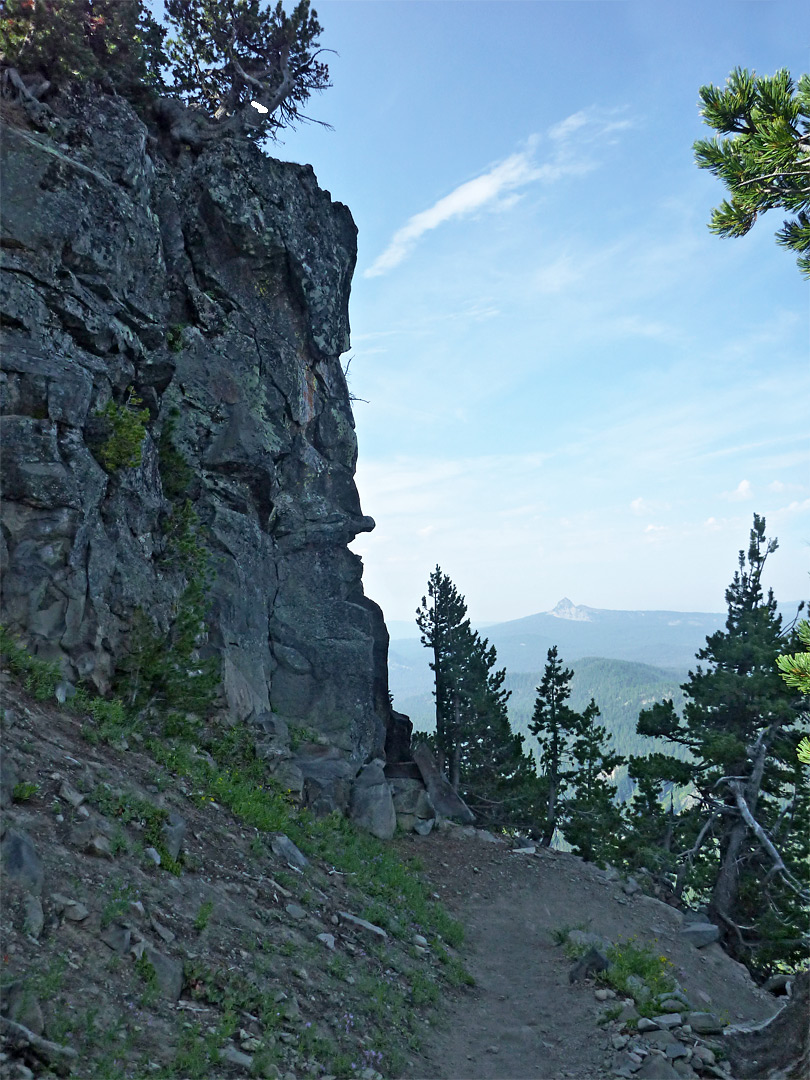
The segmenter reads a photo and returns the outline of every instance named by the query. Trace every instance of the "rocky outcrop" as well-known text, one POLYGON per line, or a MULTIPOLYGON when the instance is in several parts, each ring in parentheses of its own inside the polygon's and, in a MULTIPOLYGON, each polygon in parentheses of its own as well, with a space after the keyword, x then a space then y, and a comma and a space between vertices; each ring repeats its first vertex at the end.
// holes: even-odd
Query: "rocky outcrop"
POLYGON ((363 592, 361 560, 346 545, 375 524, 363 514, 353 479, 357 450, 349 396, 339 357, 349 346, 348 302, 357 232, 348 209, 319 188, 311 168, 269 159, 249 143, 224 140, 197 153, 181 146, 164 153, 159 129, 150 130, 122 99, 74 91, 52 101, 53 116, 37 129, 12 112, 2 136, 2 222, 3 416, 2 621, 40 656, 61 661, 67 677, 106 691, 131 645, 136 611, 143 611, 156 629, 167 633, 189 577, 170 548, 171 502, 189 499, 203 527, 215 570, 207 650, 221 659, 224 702, 233 718, 254 724, 270 770, 325 809, 347 805, 352 779, 366 761, 382 758, 391 717, 386 668, 388 637, 381 611, 363 592), (102 412, 110 402, 127 417, 137 397, 147 411, 137 464, 110 468, 99 448, 110 433, 102 412))

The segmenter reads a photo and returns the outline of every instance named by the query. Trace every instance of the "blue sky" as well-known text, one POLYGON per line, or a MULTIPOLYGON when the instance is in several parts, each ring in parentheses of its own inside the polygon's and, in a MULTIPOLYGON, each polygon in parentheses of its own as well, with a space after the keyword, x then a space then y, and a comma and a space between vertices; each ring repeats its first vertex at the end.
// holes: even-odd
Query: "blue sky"
POLYGON ((436 562, 451 576, 478 622, 503 620, 549 609, 563 596, 597 608, 719 610, 756 510, 781 542, 767 575, 780 601, 810 594, 810 381, 807 283, 772 236, 782 219, 769 213, 744 240, 720 240, 705 225, 725 191, 720 182, 694 166, 692 143, 709 132, 698 115, 698 88, 723 81, 737 64, 768 75, 785 66, 796 76, 809 69, 810 26, 804 4, 789 2, 573 2, 320 0, 319 12, 333 86, 310 100, 307 112, 335 129, 304 125, 269 152, 313 165, 321 185, 350 207, 359 228, 359 258, 351 296, 351 385, 359 440, 358 488, 378 528, 352 545, 364 558, 366 589, 391 620, 410 620, 436 562))

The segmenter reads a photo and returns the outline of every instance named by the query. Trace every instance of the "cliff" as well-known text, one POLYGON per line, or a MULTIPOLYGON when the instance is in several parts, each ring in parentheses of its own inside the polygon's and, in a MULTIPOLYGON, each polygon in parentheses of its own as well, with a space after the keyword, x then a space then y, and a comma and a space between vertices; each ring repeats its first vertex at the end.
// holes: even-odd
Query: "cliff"
POLYGON ((363 592, 361 560, 346 545, 375 522, 363 514, 353 478, 357 451, 349 394, 339 358, 349 346, 348 300, 356 253, 356 229, 349 210, 319 188, 311 167, 272 160, 248 142, 231 140, 193 150, 143 122, 122 98, 71 91, 52 99, 49 118, 33 126, 19 106, 5 100, 2 145, 2 591, 0 620, 41 658, 59 660, 70 683, 87 682, 105 694, 132 649, 139 618, 167 648, 193 573, 178 541, 178 523, 188 511, 213 568, 207 638, 199 653, 220 661, 222 705, 232 719, 252 725, 269 771, 322 810, 348 805, 351 782, 364 763, 383 756, 387 733, 395 727, 387 692, 387 633, 381 611, 363 592), (135 430, 135 454, 126 455, 135 430))

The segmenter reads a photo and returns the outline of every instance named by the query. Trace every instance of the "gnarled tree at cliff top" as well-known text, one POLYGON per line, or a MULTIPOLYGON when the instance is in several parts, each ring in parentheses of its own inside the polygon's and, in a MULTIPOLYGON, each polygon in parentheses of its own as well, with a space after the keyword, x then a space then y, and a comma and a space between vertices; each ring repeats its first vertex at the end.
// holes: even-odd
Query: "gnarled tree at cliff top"
POLYGON ((260 0, 166 0, 166 14, 178 35, 168 43, 174 83, 172 89, 179 92, 190 104, 215 119, 223 131, 239 131, 252 137, 264 137, 305 118, 301 110, 313 91, 321 91, 329 86, 327 65, 319 58, 323 52, 318 41, 322 28, 308 0, 300 0, 288 16, 280 0, 274 8, 262 7, 260 0))
POLYGON ((312 93, 330 85, 318 38, 323 30, 308 0, 300 0, 288 16, 280 0, 273 8, 257 0, 166 0, 166 14, 172 34, 165 52, 166 28, 158 24, 142 0, 0 0, 0 60, 4 69, 4 79, 32 108, 54 86, 73 80, 96 82, 136 102, 158 94, 172 94, 174 101, 161 103, 176 124, 179 99, 189 105, 198 123, 180 125, 193 132, 185 141, 200 142, 229 133, 261 139, 306 118, 301 110, 312 93), (171 69, 172 83, 164 79, 167 66, 171 69))

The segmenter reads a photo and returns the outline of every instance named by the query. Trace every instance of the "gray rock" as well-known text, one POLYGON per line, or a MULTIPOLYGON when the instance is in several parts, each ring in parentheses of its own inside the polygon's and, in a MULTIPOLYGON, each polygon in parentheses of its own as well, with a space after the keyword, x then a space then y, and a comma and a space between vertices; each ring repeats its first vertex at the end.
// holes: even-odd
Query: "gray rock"
POLYGON ((657 1015, 653 1017, 653 1021, 659 1028, 670 1029, 680 1026, 682 1022, 680 1013, 668 1013, 657 1015))
POLYGON ((725 1026, 713 1013, 705 1012, 690 1012, 684 1015, 684 1022, 688 1024, 694 1032, 701 1035, 721 1033, 725 1026))
POLYGON ((471 824, 475 819, 474 815, 453 789, 449 782, 439 769, 431 750, 426 743, 420 743, 413 749, 413 759, 418 767, 432 804, 437 812, 445 818, 456 820, 464 824, 471 824))
POLYGON ((643 1080, 677 1080, 679 1075, 672 1066, 664 1058, 657 1055, 651 1055, 644 1060, 638 1071, 634 1074, 643 1080))
POLYGON ((167 956, 160 952, 147 942, 142 941, 132 947, 133 954, 138 958, 144 956, 154 969, 157 985, 163 997, 170 1001, 178 1001, 181 995, 184 977, 182 961, 167 956))
POLYGON ((502 838, 495 835, 488 830, 479 828, 475 830, 475 838, 482 842, 499 844, 504 842, 502 838))
POLYGON ((11 806, 13 802, 13 791, 18 782, 18 774, 8 754, 3 754, 0 758, 0 808, 5 808, 11 806))
POLYGON ((307 859, 292 841, 284 834, 276 834, 271 837, 270 844, 274 854, 283 859, 288 863, 301 869, 309 865, 307 859))
POLYGON ((236 1067, 250 1071, 253 1061, 253 1057, 240 1051, 230 1044, 219 1050, 220 1059, 236 1067))
POLYGON ((348 912, 342 911, 337 913, 341 920, 367 933, 373 937, 381 941, 386 941, 388 937, 387 932, 382 928, 348 912))
POLYGON ((571 944, 593 947, 603 952, 609 947, 610 943, 606 938, 596 933, 575 929, 568 931, 567 939, 571 944))
POLYGON ((684 1059, 678 1059, 673 1062, 673 1067, 675 1071, 682 1080, 696 1080, 698 1075, 692 1067, 690 1063, 684 1059))
POLYGON ((692 944, 697 948, 701 948, 718 940, 720 935, 719 928, 712 923, 700 921, 688 924, 683 926, 680 932, 680 936, 692 944))
POLYGON ((334 951, 335 947, 335 940, 334 935, 327 933, 317 934, 317 940, 321 942, 325 947, 331 951, 334 951))
POLYGON ((672 1012, 679 1012, 688 1011, 688 1001, 684 998, 668 997, 664 997, 658 1002, 663 1013, 672 1012))
POLYGON ((36 896, 32 895, 28 895, 25 899, 24 904, 24 913, 23 932, 38 940, 44 926, 44 913, 40 899, 36 896))
POLYGON ((290 903, 285 906, 286 913, 292 918, 296 920, 301 920, 307 917, 307 913, 305 909, 299 905, 294 903, 290 903))
POLYGON ((667 1059, 673 1062, 677 1059, 686 1059, 689 1055, 687 1048, 681 1043, 674 1041, 673 1043, 665 1048, 667 1059))
POLYGON ((622 885, 622 891, 629 896, 635 895, 641 891, 641 887, 634 877, 629 877, 622 885))
POLYGON ((86 796, 79 792, 67 781, 63 781, 59 789, 58 796, 68 802, 72 807, 77 808, 85 802, 86 796))
POLYGON ((417 819, 413 825, 413 831, 421 836, 425 836, 429 835, 433 828, 436 820, 435 818, 427 820, 417 819))
POLYGON ((435 809, 422 781, 409 778, 395 778, 390 781, 395 809, 398 815, 411 815, 416 818, 426 820, 435 818, 435 809))
POLYGON ((0 843, 0 861, 7 879, 21 886, 35 896, 41 893, 44 877, 43 865, 33 843, 26 833, 17 829, 8 829, 0 843))
POLYGON ((671 1046, 675 1045, 678 1041, 675 1035, 669 1030, 663 1029, 652 1031, 645 1032, 644 1038, 645 1042, 651 1047, 661 1050, 666 1050, 671 1046))
POLYGON ((396 814, 390 785, 384 777, 382 761, 375 761, 361 769, 352 789, 350 804, 350 816, 357 825, 381 839, 390 839, 396 831, 396 814))
POLYGON ((69 921, 79 923, 87 919, 90 913, 88 908, 84 905, 73 900, 71 903, 65 906, 63 913, 65 919, 69 921))
POLYGON ((588 977, 593 974, 608 969, 609 963, 606 957, 596 947, 591 947, 573 966, 569 971, 569 982, 573 983, 588 977))
POLYGON ((0 991, 0 1012, 16 1023, 20 1024, 37 1035, 42 1035, 44 1031, 44 1020, 40 1004, 29 985, 20 979, 9 984, 0 991))
POLYGON ((100 938, 107 946, 120 955, 124 955, 129 950, 131 943, 131 932, 130 928, 121 923, 113 922, 101 931, 100 938))
POLYGON ((170 812, 168 819, 161 825, 161 833, 168 853, 173 859, 177 860, 179 856, 185 836, 187 825, 185 818, 177 812, 170 812))

